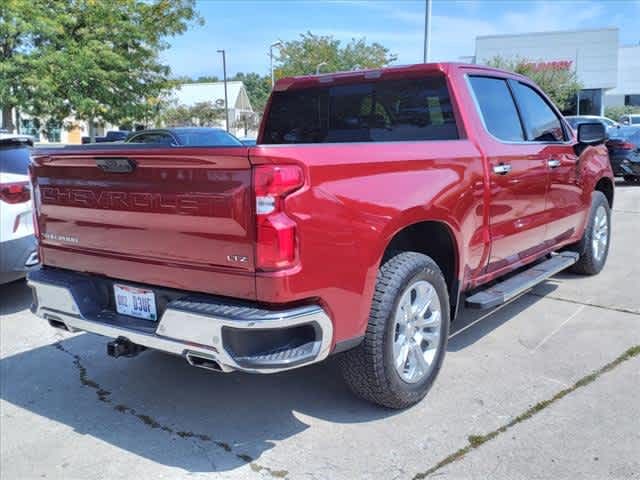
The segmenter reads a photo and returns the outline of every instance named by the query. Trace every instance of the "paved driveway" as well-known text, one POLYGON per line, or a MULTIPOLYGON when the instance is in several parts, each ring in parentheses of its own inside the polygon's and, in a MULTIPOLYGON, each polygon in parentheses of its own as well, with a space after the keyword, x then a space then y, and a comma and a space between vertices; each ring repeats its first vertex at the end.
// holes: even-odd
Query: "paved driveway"
POLYGON ((612 248, 607 269, 598 277, 586 278, 563 274, 491 314, 465 311, 454 327, 445 364, 438 381, 425 401, 401 413, 379 409, 351 397, 331 362, 274 376, 222 375, 191 368, 183 360, 149 351, 133 359, 112 359, 106 356, 106 339, 84 334, 70 335, 52 329, 29 312, 30 294, 22 282, 0 287, 0 475, 2 479, 54 478, 100 479, 163 478, 286 478, 297 479, 373 478, 583 479, 640 479, 640 337, 640 187, 620 186, 616 192, 612 248))

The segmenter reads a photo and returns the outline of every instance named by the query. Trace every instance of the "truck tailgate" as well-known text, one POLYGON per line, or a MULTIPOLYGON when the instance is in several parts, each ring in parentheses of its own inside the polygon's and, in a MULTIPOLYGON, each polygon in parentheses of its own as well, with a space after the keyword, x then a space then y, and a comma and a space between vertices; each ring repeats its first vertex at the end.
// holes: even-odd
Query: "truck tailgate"
POLYGON ((148 284, 247 298, 255 298, 254 259, 254 227, 251 200, 251 170, 246 147, 183 148, 112 145, 96 147, 81 147, 35 151, 32 167, 41 251, 44 264, 148 284))

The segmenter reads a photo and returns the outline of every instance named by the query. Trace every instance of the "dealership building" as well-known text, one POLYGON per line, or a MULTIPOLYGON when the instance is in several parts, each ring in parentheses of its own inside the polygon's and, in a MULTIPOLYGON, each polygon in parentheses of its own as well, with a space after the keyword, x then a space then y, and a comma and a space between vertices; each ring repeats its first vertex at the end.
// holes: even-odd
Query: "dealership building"
POLYGON ((475 57, 465 59, 476 63, 483 64, 498 56, 504 59, 521 59, 534 63, 535 68, 548 69, 556 69, 569 68, 575 70, 577 78, 582 87, 572 111, 566 111, 564 114, 603 115, 605 107, 620 106, 640 106, 640 44, 624 46, 619 44, 619 30, 615 28, 604 28, 600 29, 533 33, 510 35, 480 36, 476 38, 475 57))

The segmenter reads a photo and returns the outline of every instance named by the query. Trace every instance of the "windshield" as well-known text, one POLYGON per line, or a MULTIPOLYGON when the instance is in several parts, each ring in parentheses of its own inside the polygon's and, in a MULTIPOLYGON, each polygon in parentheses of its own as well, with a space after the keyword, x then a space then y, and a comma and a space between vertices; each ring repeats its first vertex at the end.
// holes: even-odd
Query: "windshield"
POLYGON ((237 146, 243 144, 233 136, 225 131, 211 129, 213 130, 177 132, 177 137, 179 138, 181 145, 188 146, 237 146))
POLYGON ((610 139, 615 139, 626 140, 632 138, 636 138, 640 136, 640 127, 622 127, 611 130, 609 135, 610 139))

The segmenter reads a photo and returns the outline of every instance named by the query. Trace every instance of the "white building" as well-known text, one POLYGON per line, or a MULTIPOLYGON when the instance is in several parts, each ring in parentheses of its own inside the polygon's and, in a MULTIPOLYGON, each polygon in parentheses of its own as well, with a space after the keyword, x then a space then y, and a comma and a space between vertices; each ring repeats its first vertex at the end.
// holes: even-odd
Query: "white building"
MULTIPOLYGON (((227 94, 229 105, 229 131, 241 137, 254 135, 255 131, 245 131, 245 124, 244 119, 255 118, 255 113, 253 110, 243 82, 239 81, 227 81, 227 94)), ((183 84, 171 94, 178 105, 193 106, 198 103, 207 102, 211 102, 219 108, 224 109, 225 101, 224 82, 213 82, 209 83, 193 83, 183 84)), ((223 117, 218 123, 218 127, 226 128, 226 121, 223 117)))
MULTIPOLYGON (((12 122, 17 128, 12 133, 18 133, 32 136, 37 143, 49 143, 80 144, 83 136, 89 136, 89 123, 86 121, 76 121, 73 117, 69 117, 64 120, 64 126, 60 123, 43 121, 25 114, 17 115, 15 109, 12 113, 12 122)), ((117 127, 109 124, 97 124, 95 136, 104 136, 108 130, 117 130, 117 127)), ((0 110, 0 125, 2 122, 2 113, 0 110)))
POLYGON ((539 64, 541 68, 570 68, 575 70, 579 81, 584 85, 579 97, 579 113, 602 115, 606 106, 640 105, 640 46, 619 46, 619 30, 615 28, 598 29, 485 36, 477 37, 474 61, 478 63, 484 63, 497 56, 507 59, 521 58, 539 64))

